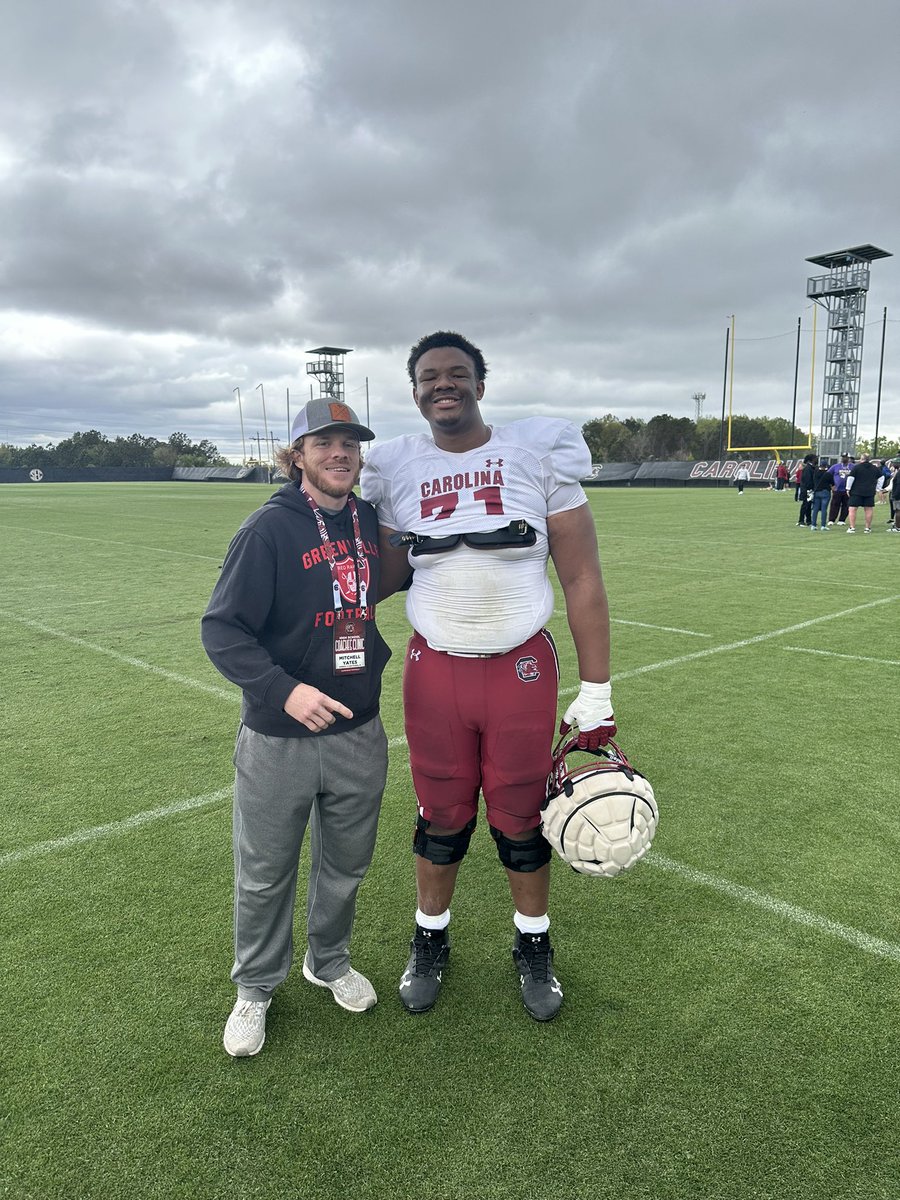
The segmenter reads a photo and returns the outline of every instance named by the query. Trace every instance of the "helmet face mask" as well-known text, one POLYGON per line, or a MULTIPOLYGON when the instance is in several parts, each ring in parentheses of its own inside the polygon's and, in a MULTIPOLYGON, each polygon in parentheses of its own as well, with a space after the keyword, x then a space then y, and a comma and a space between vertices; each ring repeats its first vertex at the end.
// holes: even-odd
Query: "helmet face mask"
POLYGON ((558 744, 553 753, 553 767, 547 781, 547 798, 543 810, 543 834, 560 857, 577 872, 607 878, 614 878, 635 865, 649 850, 658 822, 658 808, 650 782, 633 767, 617 745, 613 741, 589 763, 569 767, 565 757, 577 748, 577 739, 572 738, 567 742, 558 744))

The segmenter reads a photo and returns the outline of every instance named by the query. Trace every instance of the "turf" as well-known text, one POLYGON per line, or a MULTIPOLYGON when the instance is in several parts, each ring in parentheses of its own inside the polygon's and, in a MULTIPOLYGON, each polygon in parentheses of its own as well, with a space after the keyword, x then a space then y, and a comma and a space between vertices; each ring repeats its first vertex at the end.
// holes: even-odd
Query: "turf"
MULTIPOLYGON (((216 674, 199 647, 198 622, 232 531, 270 489, 206 484, 3 486, 0 490, 0 648, 4 675, 0 946, 5 998, 0 1063, 0 1195, 21 1200, 134 1197, 511 1200, 536 1197, 745 1200, 895 1200, 900 1174, 896 1119, 900 931, 895 730, 900 633, 900 537, 887 537, 880 507, 872 537, 798 530, 792 498, 760 491, 632 489, 592 491, 613 615, 615 702, 623 746, 654 784, 662 816, 651 859, 614 883, 585 879, 554 862, 552 925, 566 1001, 558 1020, 541 1027, 523 1013, 511 959, 511 902, 482 821, 453 905, 454 950, 439 1007, 422 1018, 407 1017, 396 998, 415 904, 409 844, 412 806, 399 697, 399 662, 407 631, 400 597, 381 606, 380 625, 396 653, 385 680, 383 716, 394 745, 376 856, 360 895, 353 961, 372 978, 382 999, 371 1013, 352 1017, 302 979, 298 964, 271 1006, 266 1047, 256 1060, 231 1061, 221 1049, 221 1027, 230 1008, 230 757, 238 707, 236 691, 216 674)), ((577 680, 561 605, 552 626, 562 653, 564 690, 577 680)))

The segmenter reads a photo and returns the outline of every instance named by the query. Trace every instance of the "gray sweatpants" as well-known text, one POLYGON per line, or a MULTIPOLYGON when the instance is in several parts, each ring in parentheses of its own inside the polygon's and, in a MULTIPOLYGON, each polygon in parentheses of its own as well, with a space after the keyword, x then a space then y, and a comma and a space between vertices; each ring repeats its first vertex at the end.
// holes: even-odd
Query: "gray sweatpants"
POLYGON ((288 739, 263 735, 240 725, 234 755, 236 772, 233 815, 233 841, 235 876, 234 921, 235 961, 231 976, 242 1000, 266 1000, 289 973, 293 956, 293 922, 300 851, 308 823, 311 837, 311 868, 307 899, 307 923, 310 966, 314 974, 327 981, 341 977, 349 968, 349 947, 358 888, 371 862, 387 768, 387 741, 379 716, 365 725, 339 734, 288 739))

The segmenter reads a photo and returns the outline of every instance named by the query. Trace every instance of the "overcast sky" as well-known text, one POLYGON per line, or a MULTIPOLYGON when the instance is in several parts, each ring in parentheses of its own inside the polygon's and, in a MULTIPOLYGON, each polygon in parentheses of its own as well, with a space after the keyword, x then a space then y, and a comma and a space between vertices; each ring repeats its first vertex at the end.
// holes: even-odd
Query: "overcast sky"
MULTIPOLYGON (((56 441, 78 430, 208 438, 238 461, 242 451, 236 386, 241 390, 246 438, 263 432, 263 394, 270 433, 286 438, 286 410, 308 399, 307 350, 323 344, 346 347, 346 397, 365 420, 367 377, 371 424, 383 438, 421 428, 404 370, 409 346, 434 328, 457 329, 481 346, 490 365, 483 410, 492 423, 538 412, 564 415, 582 423, 593 416, 695 416, 694 392, 706 392, 703 415, 721 415, 727 330, 735 317, 733 411, 791 417, 798 319, 802 318, 797 422, 820 424, 825 313, 820 309, 813 376, 813 308, 806 297, 807 257, 869 242, 900 256, 900 6, 896 0, 819 0, 814 5, 771 0, 457 0, 452 4, 423 0, 6 0, 0 53, 0 442, 56 441)), ((884 307, 887 313, 880 433, 900 436, 900 270, 896 256, 873 263, 867 309, 859 427, 874 432, 884 307)))

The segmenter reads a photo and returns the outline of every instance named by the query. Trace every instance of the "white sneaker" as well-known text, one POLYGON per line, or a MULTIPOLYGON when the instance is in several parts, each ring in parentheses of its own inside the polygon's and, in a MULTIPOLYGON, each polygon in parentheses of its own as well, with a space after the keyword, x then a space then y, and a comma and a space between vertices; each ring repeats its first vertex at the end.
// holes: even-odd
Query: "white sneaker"
POLYGON ((847 523, 844 521, 838 521, 837 520, 836 525, 843 526, 847 523))
POLYGON ((246 1001, 238 999, 227 1021, 224 1033, 223 1042, 226 1052, 233 1057, 253 1056, 259 1053, 265 1041, 266 1012, 271 1001, 246 1001))
POLYGON ((316 977, 309 966, 307 953, 304 958, 302 971, 305 978, 314 985, 330 989, 338 1005, 351 1012, 363 1012, 373 1007, 377 1001, 377 995, 370 981, 363 975, 351 968, 342 976, 335 980, 327 981, 316 977))
POLYGON ((856 532, 854 527, 848 527, 845 531, 849 534, 853 534, 856 532))
POLYGON ((871 532, 871 528, 864 528, 864 534, 870 534, 871 532))

